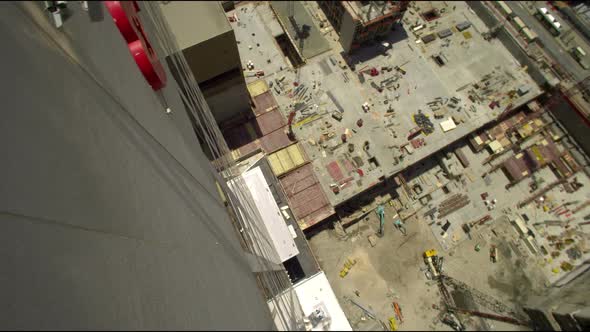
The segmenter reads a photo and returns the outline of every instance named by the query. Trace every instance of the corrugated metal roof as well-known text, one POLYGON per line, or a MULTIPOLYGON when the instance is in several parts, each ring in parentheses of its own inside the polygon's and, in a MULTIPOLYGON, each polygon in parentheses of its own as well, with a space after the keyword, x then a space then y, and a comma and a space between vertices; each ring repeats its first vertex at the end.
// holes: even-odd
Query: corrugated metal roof
POLYGON ((280 182, 288 198, 293 213, 297 218, 299 226, 303 230, 321 221, 335 213, 334 208, 330 205, 324 192, 317 178, 314 173, 312 164, 308 163, 288 173, 281 178, 280 182))
POLYGON ((275 99, 270 90, 256 96, 252 98, 254 105, 254 113, 258 116, 277 108, 277 103, 275 99))
POLYGON ((306 162, 306 160, 300 145, 297 143, 290 146, 269 155, 268 160, 275 175, 279 176, 288 172, 300 166, 306 162))
POLYGON ((274 152, 285 147, 286 147, 292 143, 283 129, 277 129, 269 134, 264 136, 260 139, 260 143, 265 152, 270 153, 274 152))
POLYGON ((257 123, 261 134, 266 135, 285 126, 286 122, 283 116, 279 110, 275 109, 275 110, 265 113, 256 118, 257 123))

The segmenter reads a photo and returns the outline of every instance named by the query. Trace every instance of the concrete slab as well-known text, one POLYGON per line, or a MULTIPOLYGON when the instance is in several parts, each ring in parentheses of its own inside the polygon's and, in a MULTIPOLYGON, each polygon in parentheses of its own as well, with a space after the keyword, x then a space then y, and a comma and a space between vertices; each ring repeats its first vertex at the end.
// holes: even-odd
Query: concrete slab
MULTIPOLYGON (((255 9, 260 5, 250 3, 239 6, 235 9, 227 13, 228 17, 234 14, 238 14, 239 22, 230 22, 234 31, 243 68, 246 68, 247 61, 254 61, 255 70, 263 69, 266 77, 289 67, 288 66, 271 32, 267 27, 270 24, 278 24, 266 15, 261 15, 259 11, 255 9)), ((246 82, 248 83, 258 79, 254 77, 247 77, 246 82)))
MULTIPOLYGON (((484 41, 477 27, 486 26, 462 3, 456 3, 455 10, 428 24, 423 33, 436 32, 467 20, 473 23, 468 30, 473 37, 466 39, 454 29, 452 35, 443 40, 437 39, 426 46, 418 42, 420 35, 395 33, 398 39, 387 53, 368 57, 366 61, 357 63, 354 72, 344 64, 339 63, 341 56, 333 51, 316 56, 300 69, 297 75, 289 70, 277 68, 275 61, 267 65, 261 52, 279 60, 283 57, 275 43, 261 44, 259 52, 254 52, 243 45, 239 45, 241 57, 256 62, 265 72, 267 82, 284 75, 283 89, 270 89, 286 118, 296 100, 307 104, 307 110, 296 112, 294 131, 312 162, 319 181, 332 206, 337 206, 414 164, 490 122, 508 108, 517 108, 540 94, 541 90, 500 43, 484 41), (422 135, 425 145, 414 150, 412 154, 404 152, 408 131, 416 125, 412 117, 420 110, 427 115, 434 125, 434 132, 427 136, 422 135), (335 161, 354 165, 353 168, 343 168, 344 178, 350 182, 337 184, 342 187, 337 195, 332 192, 331 186, 335 184, 326 167, 335 161), (479 91, 481 100, 469 101, 469 95, 474 83, 480 82, 486 76, 496 76, 488 83, 498 89, 485 95, 479 91), (439 97, 447 114, 438 120, 428 103, 439 97), (358 80, 357 73, 364 67, 376 67, 380 73, 374 77, 366 75, 364 84, 358 80), (507 93, 523 84, 529 85, 531 89, 525 96, 510 98, 507 93), (456 129, 444 133, 440 128, 440 123, 452 116, 457 124, 456 129), (389 77, 395 82, 379 92, 374 87, 389 77), (296 76, 304 86, 304 93, 294 97, 296 76), (445 65, 439 66, 432 58, 433 54, 446 58, 445 65), (343 110, 341 122, 331 117, 332 112, 343 110), (459 98, 456 106, 448 105, 451 97, 459 98), (501 106, 491 109, 488 105, 495 99, 501 106), (371 109, 364 113, 362 103, 369 103, 371 109), (394 66, 400 66, 407 74, 397 73, 394 66), (364 151, 365 142, 369 142, 369 151, 364 151), (346 143, 342 143, 342 135, 347 133, 346 143), (392 71, 381 71, 386 66, 392 67, 392 71), (349 143, 355 146, 349 153, 349 143), (363 173, 356 172, 359 167, 363 173), (362 119, 362 126, 357 125, 362 119)), ((272 36, 254 11, 242 13, 242 22, 253 22, 259 40, 272 40, 272 36)), ((251 31, 241 27, 234 26, 238 40, 251 31)), ((409 24, 405 23, 400 29, 410 31, 409 24)))

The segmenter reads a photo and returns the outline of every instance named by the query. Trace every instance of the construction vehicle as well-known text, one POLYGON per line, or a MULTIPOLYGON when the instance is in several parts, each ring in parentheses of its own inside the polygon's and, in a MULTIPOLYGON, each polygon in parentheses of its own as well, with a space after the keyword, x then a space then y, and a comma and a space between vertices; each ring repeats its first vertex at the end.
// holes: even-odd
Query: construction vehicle
POLYGON ((291 111, 289 114, 288 119, 288 128, 287 135, 290 140, 294 141, 295 139, 295 135, 293 131, 293 121, 295 117, 296 113, 295 111, 291 111))
POLYGON ((424 252, 423 256, 425 262, 429 268, 430 274, 431 274, 433 278, 437 278, 440 274, 440 272, 438 268, 437 267, 439 258, 435 249, 431 249, 424 252))
POLYGON ((389 323, 389 330, 392 331, 396 331, 397 329, 397 325, 395 317, 391 317, 388 319, 389 323))
POLYGON ((397 214, 394 217, 394 225, 405 237, 407 234, 407 232, 405 227, 403 223, 400 218, 399 218, 397 214))
POLYGON ((378 76, 379 72, 377 68, 373 67, 369 68, 365 67, 357 72, 360 74, 368 74, 373 77, 378 76))
POLYGON ((496 263, 497 261, 497 247, 494 245, 493 244, 490 248, 490 258, 491 262, 496 263))
POLYGON ((384 228, 385 218, 384 207, 381 203, 376 209, 375 211, 378 216, 380 220, 380 225, 379 230, 377 234, 380 238, 381 237, 384 235, 384 228))
POLYGON ((333 111, 331 115, 333 116, 331 117, 337 120, 337 121, 341 121, 343 117, 341 112, 337 111, 333 111))
POLYGON ((352 259, 348 258, 345 262, 339 274, 340 277, 343 278, 346 276, 352 267, 352 266, 356 264, 356 259, 352 259))
POLYGON ((464 325, 463 325, 457 317, 453 313, 449 312, 445 313, 444 313, 441 319, 442 322, 446 324, 452 328, 456 331, 464 331, 465 329, 464 325))

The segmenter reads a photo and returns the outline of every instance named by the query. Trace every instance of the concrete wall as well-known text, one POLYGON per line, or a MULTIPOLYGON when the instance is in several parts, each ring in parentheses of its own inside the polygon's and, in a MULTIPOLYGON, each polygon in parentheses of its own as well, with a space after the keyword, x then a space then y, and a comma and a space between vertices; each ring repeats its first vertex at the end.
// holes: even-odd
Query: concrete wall
POLYGON ((354 39, 356 24, 349 12, 345 10, 342 18, 342 22, 340 31, 339 35, 341 44, 343 48, 344 52, 349 52, 351 48, 352 43, 354 39))
MULTIPOLYGON (((48 24, 40 4, 31 2, 4 6, 0 12, 0 38, 3 42, 1 69, 4 78, 0 84, 4 112, 0 124, 0 258, 0 329, 273 329, 273 323, 224 207, 217 194, 210 166, 199 148, 173 81, 163 92, 174 113, 166 115, 160 101, 141 75, 108 13, 93 22, 75 1, 68 5, 75 10, 59 32, 48 24), (26 13, 29 8, 36 19, 32 21, 26 13), (60 41, 55 44, 47 35, 60 41)), ((148 23, 145 29, 148 35, 154 30, 148 23)))
POLYGON ((249 110, 249 98, 244 77, 242 75, 242 67, 234 33, 219 2, 190 2, 174 1, 166 5, 161 5, 164 14, 181 48, 189 66, 199 85, 204 84, 203 91, 215 119, 220 123, 249 110), (236 70, 240 75, 233 75, 236 70), (207 91, 211 89, 215 91, 207 91))
POLYGON ((590 30, 586 24, 581 20, 580 20, 576 14, 576 13, 571 7, 567 6, 563 6, 559 8, 559 11, 565 15, 568 19, 571 24, 586 38, 586 40, 590 41, 590 30))
MULTIPOLYGON (((231 70, 237 68, 241 69, 241 63, 235 37, 233 30, 213 37, 200 43, 187 48, 183 52, 188 64, 192 69, 196 79, 199 84, 231 70)), ((199 26, 195 21, 195 28, 199 26)))
POLYGON ((242 118, 251 113, 250 108, 250 98, 242 72, 237 70, 227 73, 214 82, 203 86, 203 93, 208 104, 217 122, 222 123, 231 119, 242 118))
POLYGON ((556 101, 551 103, 552 104, 548 108, 560 123, 567 131, 570 136, 574 138, 576 142, 584 152, 586 155, 590 156, 590 141, 588 138, 588 125, 581 119, 582 115, 578 114, 574 108, 557 92, 559 95, 556 101))
POLYGON ((203 92, 210 107, 211 111, 218 123, 228 120, 250 110, 248 93, 245 80, 242 74, 241 63, 233 30, 215 37, 184 50, 184 54, 188 64, 199 84, 204 84, 203 92))
POLYGON ((587 296, 590 294, 590 269, 587 269, 583 274, 565 286, 558 288, 549 288, 544 295, 530 297, 526 310, 532 312, 538 319, 532 321, 541 328, 548 328, 547 324, 544 326, 538 323, 543 323, 552 322, 554 328, 560 328, 563 330, 587 330, 590 326, 588 322, 590 319, 590 297, 587 296), (546 321, 540 318, 542 314, 546 315, 546 321))

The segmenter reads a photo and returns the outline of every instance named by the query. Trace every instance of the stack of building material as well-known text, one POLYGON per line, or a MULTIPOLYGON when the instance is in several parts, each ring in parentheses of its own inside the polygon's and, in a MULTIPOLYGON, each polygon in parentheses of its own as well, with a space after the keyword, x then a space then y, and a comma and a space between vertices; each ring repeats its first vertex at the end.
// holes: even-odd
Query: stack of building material
POLYGON ((442 30, 437 33, 438 37, 442 39, 448 37, 452 35, 452 31, 449 29, 445 29, 443 30, 442 30))
POLYGON ((471 26, 471 23, 468 21, 464 21, 456 25, 457 30, 459 31, 463 31, 467 29, 471 26))
POLYGON ((434 130, 434 126, 430 119, 420 111, 418 113, 414 114, 414 119, 415 123, 419 126, 426 135, 432 133, 434 130))
POLYGON ((464 207, 470 203, 468 196, 464 194, 455 194, 441 203, 438 208, 439 213, 438 218, 442 218, 463 207, 464 207))

